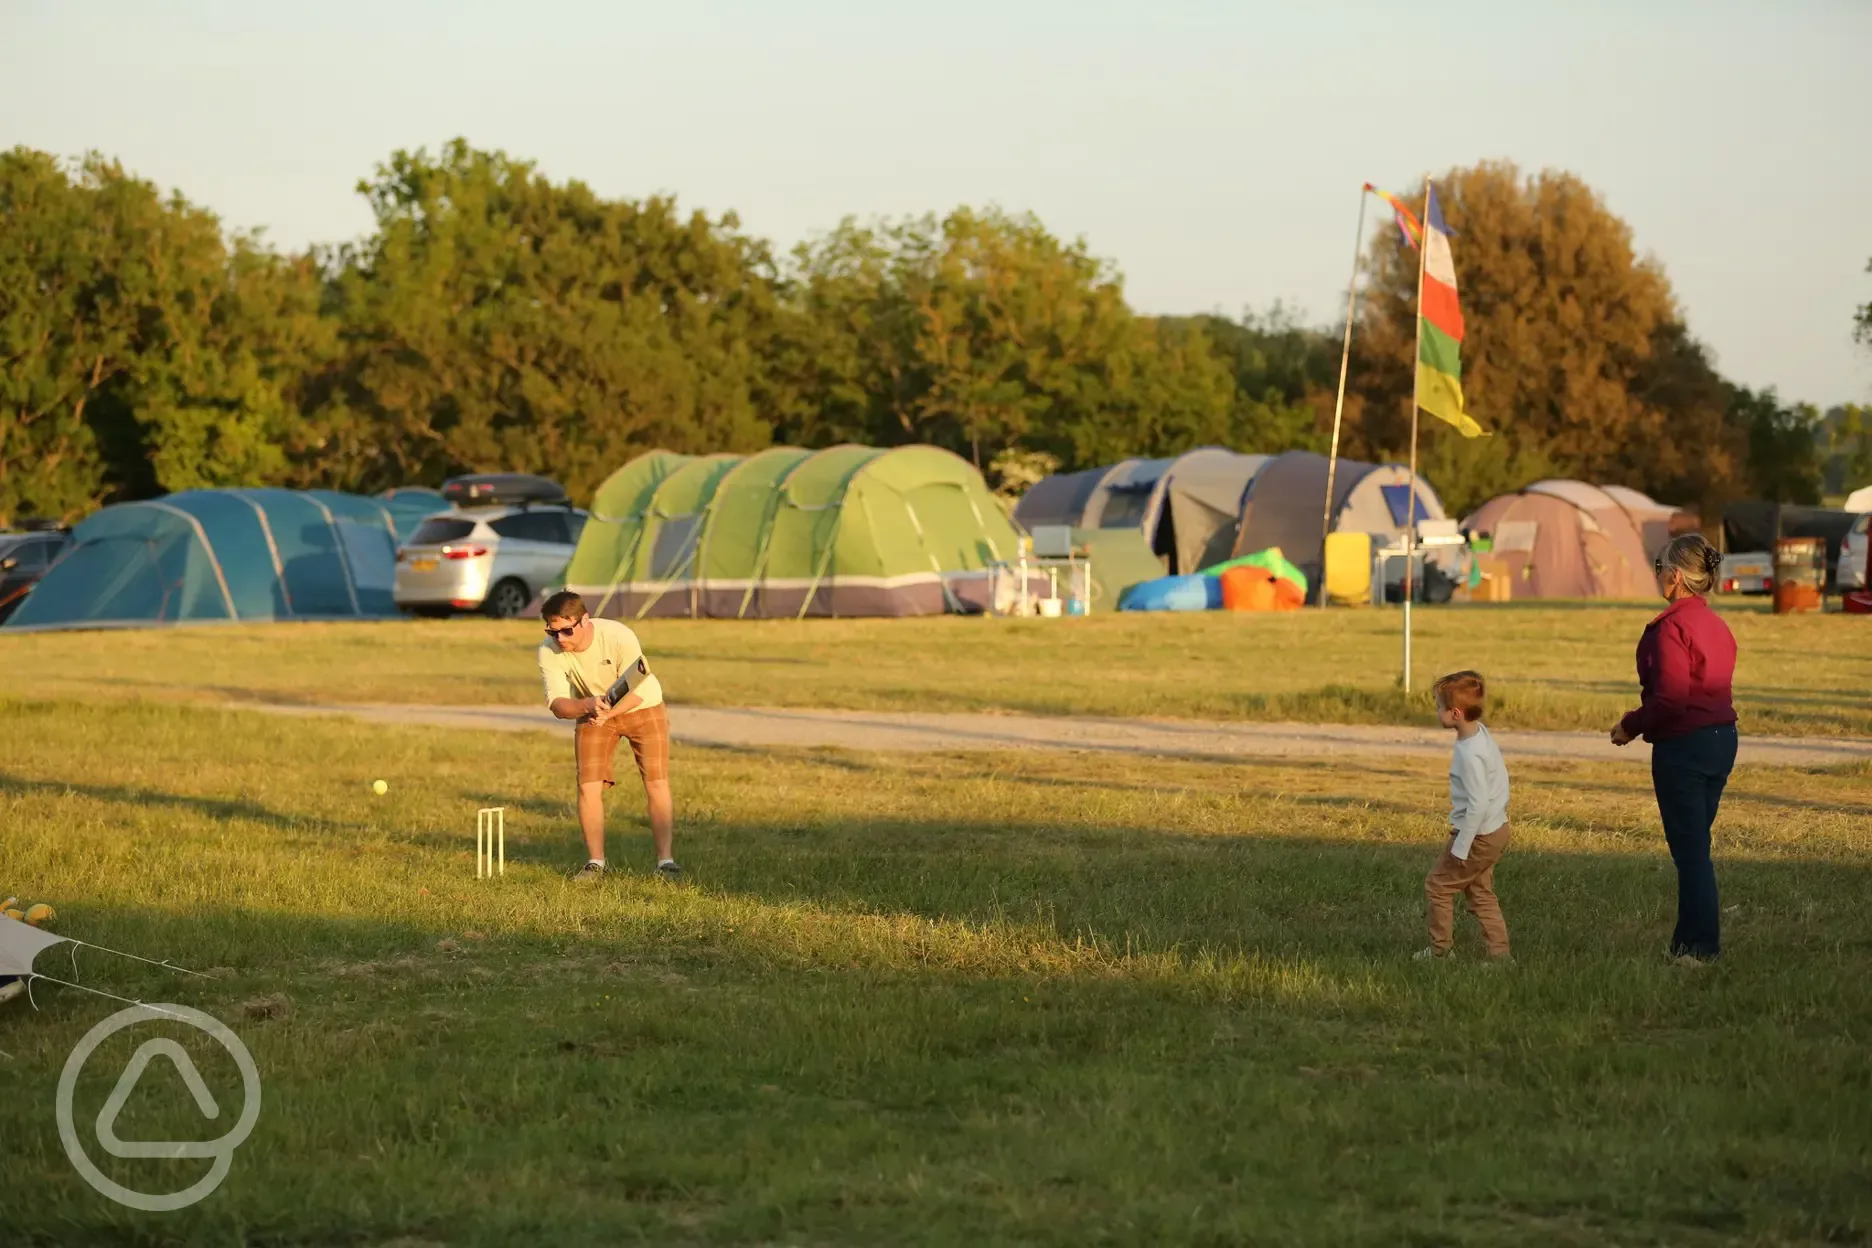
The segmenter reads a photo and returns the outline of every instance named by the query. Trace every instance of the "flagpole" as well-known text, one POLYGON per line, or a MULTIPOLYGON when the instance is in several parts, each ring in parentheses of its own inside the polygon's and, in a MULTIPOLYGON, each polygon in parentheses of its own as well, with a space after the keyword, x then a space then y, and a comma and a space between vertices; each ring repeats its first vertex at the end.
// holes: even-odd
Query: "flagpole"
POLYGON ((1407 508, 1406 563, 1404 587, 1404 622, 1402 688, 1407 696, 1411 691, 1412 659, 1412 606, 1414 595, 1415 530, 1417 499, 1417 483, 1421 348, 1423 329, 1423 294, 1425 269, 1430 240, 1430 208, 1431 182, 1427 175, 1425 182, 1425 203, 1423 215, 1423 239, 1419 249, 1416 332, 1417 348, 1413 358, 1413 402, 1411 416, 1410 476, 1407 485, 1410 500, 1407 508))
POLYGON ((1361 189, 1352 274, 1348 288, 1348 307, 1335 403, 1322 527, 1322 547, 1319 582, 1319 606, 1323 609, 1327 604, 1326 577, 1326 544, 1331 532, 1332 506, 1336 474, 1336 460, 1340 442, 1342 414, 1348 374, 1349 354, 1356 308, 1357 288, 1364 236, 1363 224, 1369 192, 1361 189))

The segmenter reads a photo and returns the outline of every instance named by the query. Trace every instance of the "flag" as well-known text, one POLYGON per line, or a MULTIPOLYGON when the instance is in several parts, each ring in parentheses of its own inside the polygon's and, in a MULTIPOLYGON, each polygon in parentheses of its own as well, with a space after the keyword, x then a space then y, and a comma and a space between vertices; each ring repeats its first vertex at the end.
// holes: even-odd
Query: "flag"
POLYGON ((1416 403, 1425 411, 1457 428, 1466 438, 1483 435, 1483 428, 1466 412, 1461 384, 1460 345, 1464 337, 1464 324, 1458 298, 1456 278, 1449 243, 1450 232, 1444 222, 1433 187, 1428 194, 1427 227, 1423 235, 1419 351, 1416 379, 1416 403))
POLYGON ((1369 183, 1364 183, 1364 191, 1378 196, 1392 208, 1396 222, 1407 244, 1415 248, 1421 245, 1422 228, 1416 216, 1397 195, 1379 188, 1369 183))

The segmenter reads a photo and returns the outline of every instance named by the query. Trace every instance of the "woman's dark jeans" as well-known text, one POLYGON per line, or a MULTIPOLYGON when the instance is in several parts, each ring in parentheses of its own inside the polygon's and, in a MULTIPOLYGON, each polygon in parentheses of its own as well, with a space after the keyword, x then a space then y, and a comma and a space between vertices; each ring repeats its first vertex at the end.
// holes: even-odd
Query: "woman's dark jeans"
POLYGON ((1711 855, 1711 831, 1726 783, 1737 759, 1738 737, 1735 725, 1717 725, 1653 744, 1652 775, 1657 802, 1678 881, 1678 916, 1669 952, 1709 959, 1720 954, 1720 904, 1711 855))

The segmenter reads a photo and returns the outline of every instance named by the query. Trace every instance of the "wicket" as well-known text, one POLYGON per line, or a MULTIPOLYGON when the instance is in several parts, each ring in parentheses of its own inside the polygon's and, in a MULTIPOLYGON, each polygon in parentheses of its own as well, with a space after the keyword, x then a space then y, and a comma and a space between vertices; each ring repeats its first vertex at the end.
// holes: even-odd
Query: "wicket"
POLYGON ((504 808, 484 808, 477 811, 476 879, 493 878, 497 872, 504 877, 504 808))

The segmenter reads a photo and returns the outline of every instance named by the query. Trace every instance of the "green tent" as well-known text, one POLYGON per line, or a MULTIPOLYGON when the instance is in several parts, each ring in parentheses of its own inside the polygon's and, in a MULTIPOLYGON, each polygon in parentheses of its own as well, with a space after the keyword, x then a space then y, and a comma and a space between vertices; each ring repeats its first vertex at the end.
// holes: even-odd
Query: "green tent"
POLYGON ((566 575, 567 586, 583 596, 596 614, 617 618, 660 616, 751 618, 822 616, 897 616, 980 611, 987 601, 989 564, 1016 556, 1017 532, 972 465, 945 451, 924 445, 885 449, 844 445, 816 451, 781 446, 752 455, 687 456, 656 450, 626 463, 599 488, 566 575))

